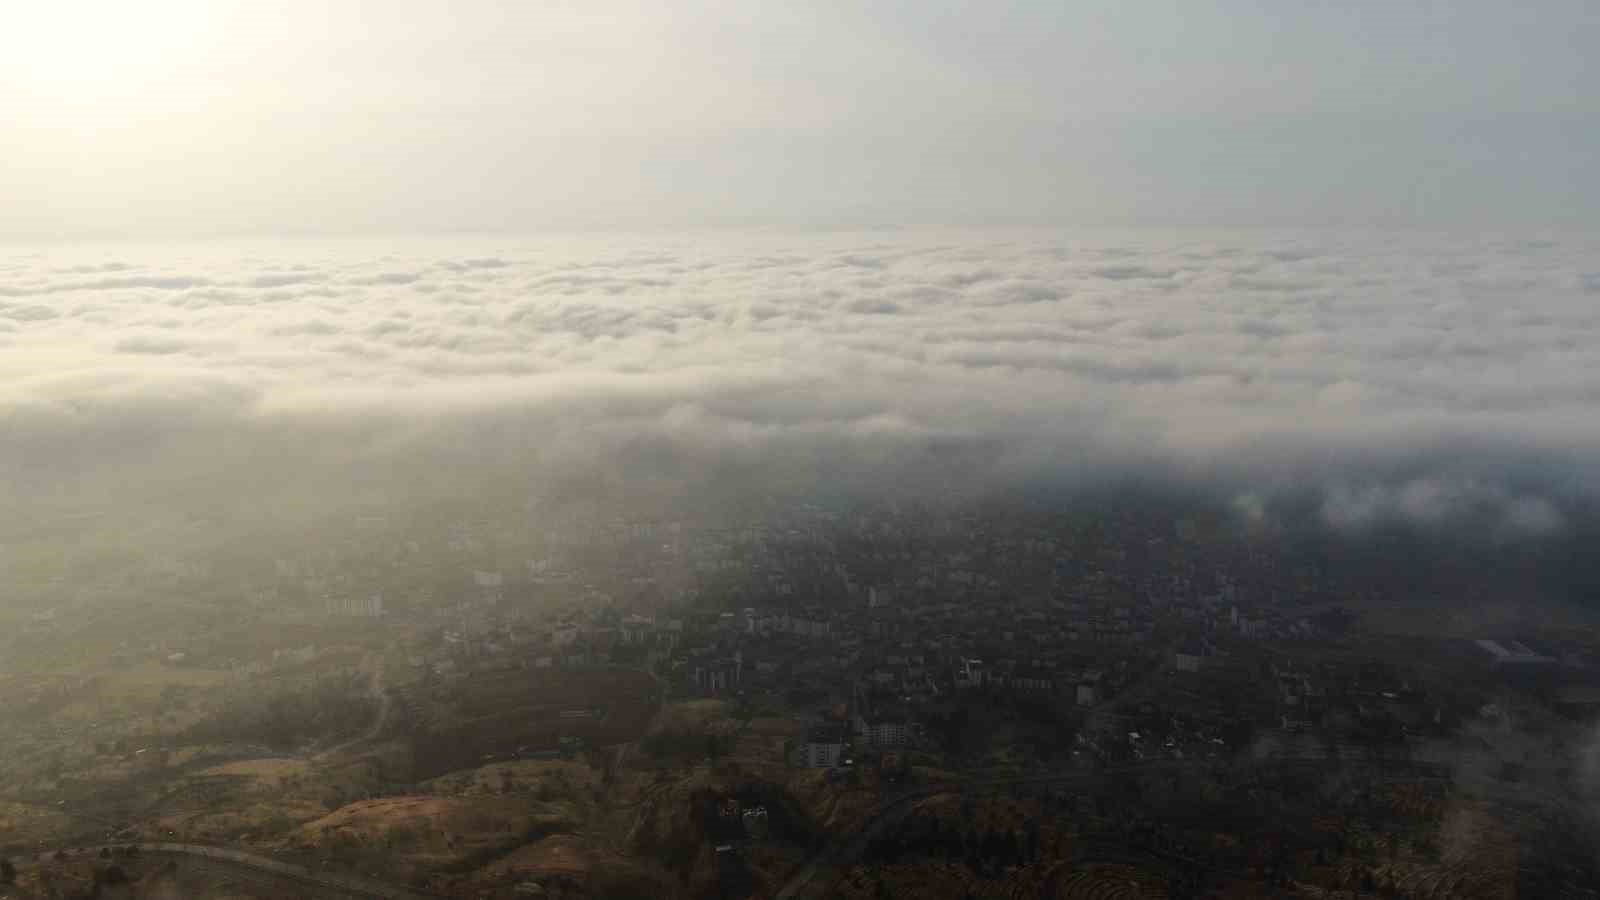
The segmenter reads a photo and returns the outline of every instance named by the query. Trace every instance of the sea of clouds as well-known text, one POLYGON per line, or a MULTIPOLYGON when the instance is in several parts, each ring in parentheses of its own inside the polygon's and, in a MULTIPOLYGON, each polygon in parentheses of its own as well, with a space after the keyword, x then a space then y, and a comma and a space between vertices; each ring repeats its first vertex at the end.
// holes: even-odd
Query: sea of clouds
POLYGON ((1349 530, 1388 520, 1445 524, 1466 517, 1511 537, 1559 533, 1600 483, 1600 236, 1179 230, 1051 231, 704 232, 636 235, 0 246, 0 473, 12 509, 78 509, 98 503, 155 503, 199 480, 248 503, 303 477, 332 490, 358 473, 600 468, 714 472, 780 461, 816 474, 906 470, 954 457, 976 483, 1147 471, 1219 486, 1243 517, 1269 517, 1280 495, 1308 496, 1326 526, 1349 530))

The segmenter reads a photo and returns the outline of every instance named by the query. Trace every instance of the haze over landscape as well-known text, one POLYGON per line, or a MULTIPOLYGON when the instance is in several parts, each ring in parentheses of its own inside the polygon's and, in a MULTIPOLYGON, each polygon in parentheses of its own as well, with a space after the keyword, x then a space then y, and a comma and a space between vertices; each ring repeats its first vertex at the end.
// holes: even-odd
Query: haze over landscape
POLYGON ((1590 2, 781 2, 589 3, 60 0, 0 6, 0 709, 0 892, 22 897, 317 896, 1100 896, 1133 884, 1134 896, 1600 896, 1600 679, 1600 179, 1600 9, 1590 2))

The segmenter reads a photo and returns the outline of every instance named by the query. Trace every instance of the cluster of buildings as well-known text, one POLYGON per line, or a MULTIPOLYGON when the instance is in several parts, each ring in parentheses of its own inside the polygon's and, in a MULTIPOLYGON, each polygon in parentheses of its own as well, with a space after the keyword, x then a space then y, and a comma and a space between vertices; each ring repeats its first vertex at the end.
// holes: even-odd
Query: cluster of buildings
MULTIPOLYGON (((376 518, 312 550, 282 554, 269 569, 235 581, 247 596, 238 619, 314 628, 397 627, 428 636, 413 648, 413 662, 439 678, 492 668, 554 669, 628 664, 656 672, 673 696, 776 697, 818 726, 797 760, 835 766, 845 748, 939 747, 945 740, 934 724, 964 705, 1003 701, 1075 715, 1098 755, 1204 752, 1254 726, 1305 735, 1331 722, 1391 716, 1413 730, 1450 719, 1450 703, 1418 698, 1416 687, 1373 700, 1319 667, 1290 667, 1265 648, 1316 648, 1341 640, 1340 602, 1363 598, 1366 587, 1314 555, 1299 556, 1289 544, 1228 538, 1224 525, 1143 508, 1135 498, 1078 511, 1019 502, 982 507, 798 504, 690 513, 618 514, 587 503, 546 510, 531 501, 505 515, 483 514, 409 534, 376 518)), ((1485 638, 1475 653, 1495 671, 1534 671, 1562 662, 1526 643, 1485 638)), ((278 648, 279 657, 240 661, 254 674, 294 663, 303 641, 278 648)), ((219 573, 170 565, 162 578, 217 578, 219 573)), ((191 663, 210 665, 222 653, 184 645, 191 663)))
MULTIPOLYGON (((1302 611, 1325 573, 1242 549, 1200 548, 1182 538, 1183 528, 1150 535, 1150 520, 1131 510, 1072 524, 1013 515, 949 514, 890 508, 845 513, 806 507, 743 524, 696 526, 686 519, 636 521, 595 515, 570 522, 574 534, 547 534, 542 553, 515 568, 469 565, 437 596, 450 598, 393 614, 435 624, 441 639, 416 660, 444 677, 484 667, 563 668, 620 664, 646 667, 660 675, 673 696, 776 697, 798 711, 825 711, 791 759, 807 765, 837 765, 850 747, 938 749, 942 739, 929 723, 989 696, 1066 711, 1099 725, 1118 716, 1131 691, 1151 689, 1152 678, 1187 679, 1190 688, 1238 692, 1230 678, 1266 685, 1272 676, 1239 672, 1241 646, 1327 641, 1334 626, 1302 611)), ((1218 741, 1233 710, 1173 744, 1218 741)), ((1247 714, 1261 721, 1290 721, 1266 694, 1247 714)), ((463 529, 456 542, 472 553, 491 543, 463 529)), ((1144 727, 1137 744, 1167 729, 1144 727)))

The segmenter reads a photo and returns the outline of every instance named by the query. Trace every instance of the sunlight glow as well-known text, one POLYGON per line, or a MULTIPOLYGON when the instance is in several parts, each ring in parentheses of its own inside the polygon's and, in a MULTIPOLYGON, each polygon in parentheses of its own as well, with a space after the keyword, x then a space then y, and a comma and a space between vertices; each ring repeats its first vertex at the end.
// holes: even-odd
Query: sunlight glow
POLYGON ((75 112, 114 111, 115 105, 136 102, 150 91, 159 91, 180 81, 199 64, 218 57, 220 31, 213 6, 197 0, 155 0, 151 3, 122 0, 51 0, 47 2, 0 2, 0 75, 5 81, 4 91, 58 104, 75 112))

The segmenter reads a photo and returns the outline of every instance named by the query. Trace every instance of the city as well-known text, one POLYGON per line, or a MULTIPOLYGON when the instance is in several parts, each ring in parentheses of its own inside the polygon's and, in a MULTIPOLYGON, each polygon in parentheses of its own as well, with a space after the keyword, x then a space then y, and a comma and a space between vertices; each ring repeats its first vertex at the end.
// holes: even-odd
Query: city
MULTIPOLYGON (((55 854, 61 845, 169 843, 234 847, 336 875, 402 874, 410 888, 449 896, 659 890, 766 896, 991 895, 1019 890, 1085 897, 1126 874, 1174 897, 1352 890, 1399 896, 1484 896, 1571 888, 1588 876, 1580 849, 1547 842, 1585 814, 1571 805, 1591 782, 1587 722, 1600 698, 1599 641, 1588 627, 1508 617, 1460 632, 1412 630, 1404 590, 1445 590, 1476 575, 1453 562, 1434 571, 1410 556, 1411 578, 1392 582, 1370 548, 1296 544, 1229 510, 1128 485, 1077 498, 1070 508, 1004 497, 983 505, 801 502, 746 519, 604 515, 592 503, 547 515, 529 502, 503 518, 459 519, 431 539, 369 517, 348 540, 231 571, 170 559, 145 577, 172 594, 203 596, 214 615, 141 615, 138 623, 71 607, 35 613, 10 640, 6 657, 101 644, 100 657, 3 682, 15 723, 3 739, 8 858, 55 854)), ((68 861, 20 870, 41 880, 68 861)))

